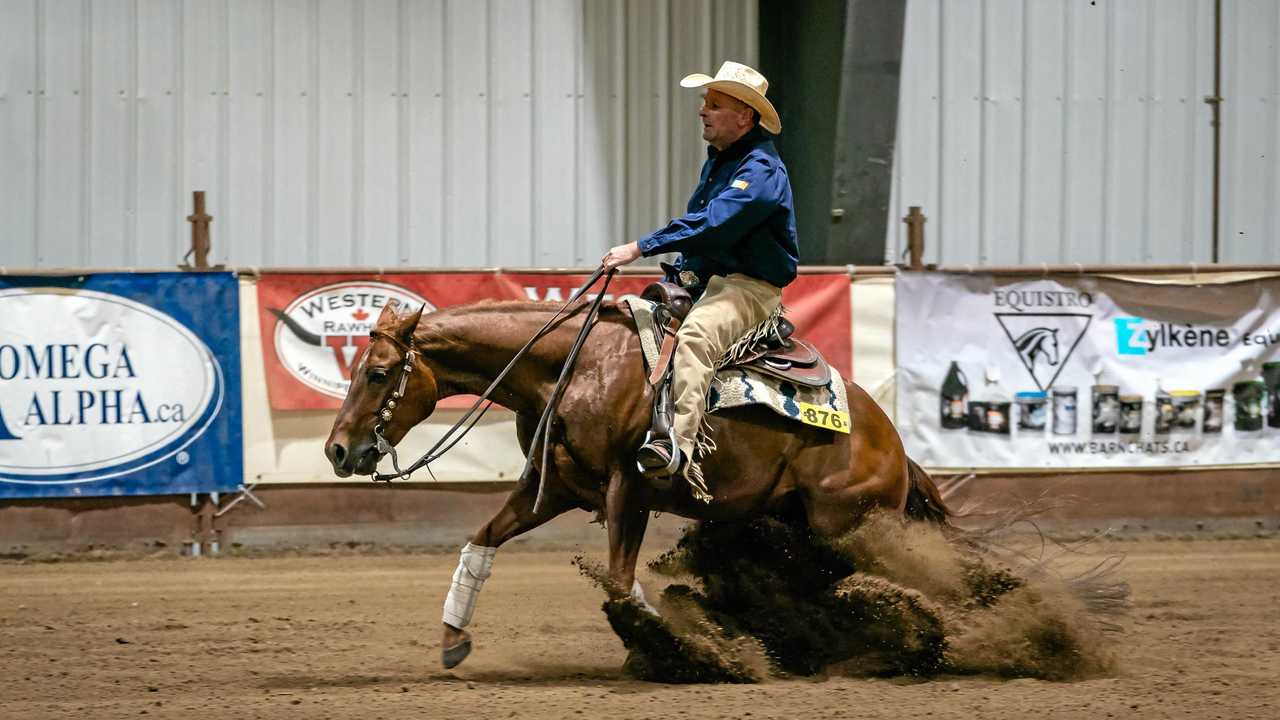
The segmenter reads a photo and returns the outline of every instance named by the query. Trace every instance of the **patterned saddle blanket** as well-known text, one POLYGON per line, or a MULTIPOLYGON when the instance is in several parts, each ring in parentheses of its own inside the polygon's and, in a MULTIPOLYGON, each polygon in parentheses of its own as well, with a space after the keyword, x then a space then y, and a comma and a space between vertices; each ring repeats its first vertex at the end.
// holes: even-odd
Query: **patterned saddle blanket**
MULTIPOLYGON (((807 386, 793 383, 750 367, 731 364, 718 370, 708 392, 707 412, 755 404, 765 405, 780 415, 803 423, 843 433, 849 433, 848 401, 844 381, 836 368, 830 368, 830 379, 822 386, 807 386)), ((647 368, 652 368, 659 358, 661 338, 653 316, 654 303, 635 296, 622 298, 636 322, 647 368)))

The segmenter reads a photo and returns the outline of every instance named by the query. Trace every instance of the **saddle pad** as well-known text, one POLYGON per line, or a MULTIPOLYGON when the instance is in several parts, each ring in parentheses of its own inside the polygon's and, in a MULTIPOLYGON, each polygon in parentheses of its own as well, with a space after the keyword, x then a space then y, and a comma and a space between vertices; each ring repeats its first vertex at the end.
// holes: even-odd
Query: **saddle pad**
MULTIPOLYGON (((830 382, 821 387, 804 387, 740 366, 732 366, 718 370, 708 392, 707 407, 709 412, 723 409, 755 404, 765 405, 781 415, 804 423, 847 433, 848 409, 847 395, 843 379, 837 369, 832 366, 830 382)), ((653 303, 635 296, 623 298, 636 323, 647 368, 652 368, 658 358, 660 347, 659 334, 653 318, 653 303)))

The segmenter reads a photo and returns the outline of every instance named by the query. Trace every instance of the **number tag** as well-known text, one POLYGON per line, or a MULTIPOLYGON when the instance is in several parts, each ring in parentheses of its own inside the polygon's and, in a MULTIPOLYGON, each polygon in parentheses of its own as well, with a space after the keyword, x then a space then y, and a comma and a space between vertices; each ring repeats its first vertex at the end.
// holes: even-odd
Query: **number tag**
POLYGON ((848 413, 829 409, 802 402, 797 402, 800 409, 799 418, 803 423, 847 434, 850 433, 850 422, 848 413))

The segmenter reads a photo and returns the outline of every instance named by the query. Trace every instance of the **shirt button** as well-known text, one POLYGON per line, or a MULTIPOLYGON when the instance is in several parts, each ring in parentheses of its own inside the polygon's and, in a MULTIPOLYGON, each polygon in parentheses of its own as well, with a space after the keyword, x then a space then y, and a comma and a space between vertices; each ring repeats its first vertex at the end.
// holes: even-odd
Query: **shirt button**
POLYGON ((706 202, 705 200, 700 200, 699 203, 700 206, 705 206, 706 202))

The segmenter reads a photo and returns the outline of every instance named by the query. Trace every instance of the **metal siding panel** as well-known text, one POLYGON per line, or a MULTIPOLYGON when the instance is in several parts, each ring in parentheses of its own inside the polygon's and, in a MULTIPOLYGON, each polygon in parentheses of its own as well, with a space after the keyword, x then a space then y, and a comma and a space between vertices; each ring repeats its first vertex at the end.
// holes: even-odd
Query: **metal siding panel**
MULTIPOLYGON (((939 195, 942 179, 939 172, 940 92, 941 66, 940 61, 942 0, 917 0, 907 3, 904 33, 904 46, 898 118, 898 133, 894 157, 893 199, 890 204, 886 257, 893 263, 902 257, 907 245, 906 226, 902 221, 911 206, 920 206, 926 215, 938 213, 940 206, 939 195)), ((939 262, 939 242, 926 242, 925 262, 939 262)), ((937 235, 937 219, 935 215, 933 227, 927 227, 926 233, 937 235)))
POLYGON ((150 267, 174 266, 183 255, 184 236, 175 234, 174 214, 186 192, 180 192, 180 171, 181 63, 181 7, 169 0, 139 0, 137 27, 137 170, 136 244, 133 257, 125 260, 126 264, 150 267))
POLYGON ((37 73, 39 61, 36 27, 36 2, 0 3, 0 158, 4 158, 0 165, 0 267, 27 267, 37 265, 37 190, 38 172, 37 73))
POLYGON ((220 261, 226 254, 225 243, 221 242, 223 209, 228 203, 223 188, 225 149, 223 130, 223 109, 226 89, 223 60, 227 55, 223 5, 188 0, 183 5, 182 26, 183 50, 182 171, 177 205, 170 216, 174 235, 179 238, 189 235, 189 225, 185 218, 191 211, 191 191, 206 190, 206 212, 216 218, 210 230, 212 237, 210 262, 220 261))
POLYGON ((1018 262, 1022 238, 1019 233, 1019 214, 1015 211, 1021 204, 1021 171, 1023 112, 1022 92, 1024 67, 1022 47, 1023 16, 1020 0, 989 0, 983 4, 984 70, 982 107, 981 216, 979 236, 979 262, 986 264, 1010 264, 1018 262))
POLYGON ((1147 194, 1144 224, 1146 238, 1143 262, 1184 262, 1198 259, 1187 252, 1194 227, 1186 212, 1188 206, 1207 201, 1208 195, 1196 194, 1195 150, 1206 123, 1205 117, 1188 112, 1188 104, 1192 110, 1208 109, 1200 100, 1205 93, 1197 94, 1195 85, 1196 69, 1195 0, 1163 3, 1159 12, 1150 13, 1151 53, 1147 60, 1151 75, 1149 79, 1147 142, 1147 194))
POLYGON ((274 89, 270 97, 271 134, 269 141, 271 176, 268 180, 272 197, 271 224, 268 231, 271 241, 264 251, 264 263, 270 265, 318 265, 318 249, 315 238, 316 224, 311 201, 315 187, 316 160, 311 153, 312 137, 316 131, 313 107, 316 99, 313 87, 314 57, 311 49, 315 43, 314 6, 307 0, 277 0, 272 7, 270 44, 272 69, 269 79, 274 89))
POLYGON ((664 223, 671 217, 665 212, 666 186, 667 99, 671 80, 666 53, 667 28, 666 3, 654 3, 637 0, 627 0, 626 104, 628 124, 625 144, 627 148, 627 180, 626 184, 627 216, 626 238, 635 240, 664 223))
POLYGON ((317 170, 316 212, 318 262, 323 265, 359 264, 355 234, 355 108, 355 86, 358 76, 356 42, 358 17, 350 0, 321 0, 318 6, 318 26, 316 55, 318 92, 316 102, 317 143, 311 150, 317 170))
POLYGON ((446 162, 444 264, 451 266, 482 266, 489 262, 487 197, 488 181, 488 92, 489 56, 487 41, 488 2, 449 0, 446 5, 444 73, 446 80, 445 134, 446 162))
POLYGON ((1192 25, 1188 30, 1188 46, 1194 60, 1194 74, 1186 78, 1188 97, 1186 110, 1187 121, 1193 129, 1192 137, 1196 140, 1192 153, 1194 165, 1192 175, 1194 188, 1191 202, 1185 207, 1185 215, 1191 231, 1187 239, 1186 256, 1194 262, 1211 262, 1212 256, 1213 215, 1212 210, 1213 148, 1212 109, 1200 99, 1213 94, 1213 74, 1214 68, 1213 49, 1213 0, 1193 0, 1192 25))
POLYGON ((1063 166, 1062 157, 1065 131, 1064 64, 1065 39, 1061 10, 1056 6, 1035 2, 1025 5, 1024 74, 1025 129, 1022 159, 1022 200, 1019 213, 1020 263, 1056 263, 1062 261, 1061 250, 1063 166))
POLYGON ((269 166, 273 154, 267 133, 271 101, 268 97, 271 44, 271 5, 254 0, 231 0, 228 4, 228 26, 229 70, 226 101, 228 118, 227 171, 229 179, 226 213, 215 221, 221 226, 216 234, 216 245, 225 247, 227 261, 237 265, 261 265, 266 263, 268 226, 271 221, 272 172, 269 166))
POLYGON ((1069 3, 1064 5, 1067 27, 1068 126, 1064 153, 1066 186, 1063 199, 1063 247, 1062 258, 1064 262, 1099 262, 1103 257, 1103 209, 1106 190, 1104 161, 1107 151, 1104 140, 1107 130, 1106 101, 1108 69, 1106 7, 1069 3))
MULTIPOLYGON (((516 140, 527 145, 532 141, 531 156, 526 149, 518 155, 521 169, 532 174, 532 186, 522 182, 512 188, 514 208, 502 208, 500 214, 506 215, 513 209, 531 230, 512 229, 503 234, 516 233, 523 245, 519 254, 509 252, 504 256, 535 265, 561 265, 594 264, 599 255, 584 252, 589 245, 579 243, 576 205, 580 193, 571 190, 580 187, 577 171, 579 94, 577 55, 579 50, 581 4, 565 0, 537 3, 533 8, 531 44, 527 45, 531 58, 532 80, 532 112, 520 115, 524 128, 512 128, 516 140)), ((527 83, 530 79, 522 73, 519 80, 527 83)))
POLYGON ((357 200, 360 246, 357 250, 358 263, 379 266, 397 265, 400 227, 400 109, 406 98, 401 97, 400 60, 400 4, 391 0, 373 0, 363 3, 363 51, 361 91, 357 105, 359 124, 356 140, 359 144, 361 164, 359 175, 362 179, 357 200))
MULTIPOLYGON (((664 206, 669 216, 678 216, 686 210, 688 199, 699 178, 701 166, 706 157, 706 143, 701 138, 701 125, 698 114, 701 105, 702 91, 677 87, 671 90, 673 94, 667 120, 671 127, 670 141, 667 154, 668 178, 668 191, 664 206)), ((699 72, 714 75, 720 59, 708 59, 708 44, 706 40, 715 24, 711 16, 712 0, 697 0, 674 4, 670 21, 670 43, 672 78, 676 80, 690 73, 699 72)), ((737 57, 725 54, 725 60, 737 57)))
POLYGON ((583 98, 577 151, 579 159, 578 186, 579 237, 576 245, 582 255, 598 249, 601 255, 609 247, 629 239, 624 232, 626 206, 623 196, 625 185, 625 27, 624 9, 619 3, 587 2, 583 6, 583 47, 581 63, 583 98))
POLYGON ((43 5, 43 49, 44 83, 39 93, 44 101, 40 177, 40 216, 37 221, 40 229, 37 264, 44 266, 77 266, 85 263, 84 218, 85 189, 82 180, 88 169, 83 131, 88 120, 82 94, 85 79, 83 75, 85 18, 83 3, 78 0, 51 0, 43 5))
POLYGON ((409 179, 410 183, 409 240, 405 261, 411 265, 443 265, 445 261, 444 241, 445 149, 444 125, 445 121, 445 104, 444 91, 446 34, 444 0, 409 5, 410 44, 408 48, 409 126, 409 147, 405 149, 410 159, 409 179))
POLYGON ((941 68, 940 172, 946 181, 942 188, 933 239, 938 245, 940 263, 973 263, 978 261, 980 224, 981 140, 982 20, 979 6, 972 3, 944 3, 942 7, 942 40, 939 60, 941 68))
MULTIPOLYGON (((487 198, 493 202, 490 214, 490 263, 497 265, 534 265, 534 219, 532 199, 538 184, 533 178, 535 120, 532 108, 551 109, 570 103, 569 124, 554 129, 561 143, 557 154, 572 168, 572 153, 564 152, 565 139, 573 137, 572 43, 568 61, 556 63, 555 72, 569 81, 568 91, 549 96, 551 88, 537 85, 534 79, 539 63, 533 52, 543 42, 562 45, 573 37, 536 37, 542 20, 536 17, 550 8, 515 0, 493 0, 488 24, 491 69, 490 140, 487 198), (539 89, 539 98, 533 98, 534 88, 539 89)), ((571 173, 561 173, 550 179, 550 187, 573 187, 571 173)), ((560 242, 572 246, 571 231, 560 242)), ((559 193, 562 198, 571 199, 572 193, 559 193)), ((561 208, 555 208, 555 215, 565 214, 561 208)), ((539 115, 538 122, 551 119, 539 115)), ((568 216, 572 227, 572 212, 568 216)))
POLYGON ((133 21, 129 0, 101 0, 94 3, 87 19, 89 25, 88 64, 92 77, 86 85, 89 107, 87 122, 89 126, 88 163, 86 181, 90 200, 87 217, 85 260, 90 265, 118 264, 129 255, 126 223, 128 199, 126 189, 132 184, 128 172, 135 149, 125 139, 131 137, 131 30, 133 21))
POLYGON ((1107 36, 1109 57, 1107 105, 1108 121, 1106 144, 1108 150, 1105 161, 1106 189, 1103 204, 1105 214, 1102 259, 1113 264, 1142 262, 1145 236, 1144 211, 1148 189, 1147 169, 1150 137, 1148 130, 1148 61, 1149 45, 1147 0, 1139 2, 1115 3, 1108 5, 1109 17, 1107 36))
POLYGON ((1277 96, 1275 59, 1276 3, 1256 0, 1240 0, 1224 5, 1223 26, 1223 74, 1224 120, 1222 154, 1223 179, 1221 239, 1222 261, 1243 263, 1264 262, 1275 257, 1269 248, 1276 245, 1271 208, 1276 196, 1275 136, 1277 124, 1275 107, 1277 96))

